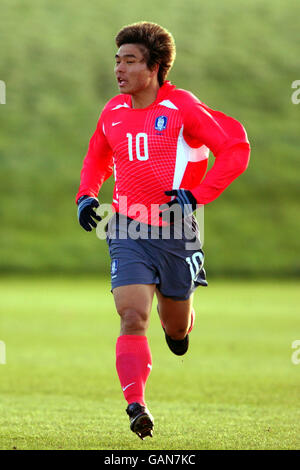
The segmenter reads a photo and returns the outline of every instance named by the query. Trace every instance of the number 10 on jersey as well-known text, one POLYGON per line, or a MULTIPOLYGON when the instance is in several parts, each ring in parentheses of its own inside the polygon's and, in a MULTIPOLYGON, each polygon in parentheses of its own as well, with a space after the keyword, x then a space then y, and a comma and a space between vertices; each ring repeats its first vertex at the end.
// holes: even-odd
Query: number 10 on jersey
MULTIPOLYGON (((135 138, 136 142, 136 156, 137 160, 143 161, 148 160, 149 156, 148 149, 148 137, 146 133, 138 133, 135 138), (141 153, 141 149, 143 146, 143 156, 141 153)), ((126 136, 128 140, 128 149, 129 161, 134 161, 133 148, 133 136, 131 133, 127 133, 126 136)))

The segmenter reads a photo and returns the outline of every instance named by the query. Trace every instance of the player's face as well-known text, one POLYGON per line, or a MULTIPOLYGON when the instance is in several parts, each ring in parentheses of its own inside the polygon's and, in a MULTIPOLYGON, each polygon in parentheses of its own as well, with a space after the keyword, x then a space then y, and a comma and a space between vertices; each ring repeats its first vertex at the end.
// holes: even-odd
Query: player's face
POLYGON ((137 45, 133 44, 124 44, 119 49, 115 57, 116 61, 115 68, 114 68, 120 92, 127 94, 135 94, 143 90, 149 86, 153 77, 153 72, 148 68, 141 51, 137 45))

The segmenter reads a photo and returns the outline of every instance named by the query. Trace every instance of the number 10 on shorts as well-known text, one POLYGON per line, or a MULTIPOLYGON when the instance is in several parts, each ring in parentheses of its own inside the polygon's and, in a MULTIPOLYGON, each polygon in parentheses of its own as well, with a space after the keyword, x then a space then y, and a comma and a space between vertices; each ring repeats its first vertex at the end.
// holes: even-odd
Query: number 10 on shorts
POLYGON ((202 253, 200 252, 195 252, 191 257, 187 257, 186 260, 187 264, 188 263, 191 274, 191 276, 192 280, 196 280, 197 277, 203 265, 203 262, 204 258, 202 253))

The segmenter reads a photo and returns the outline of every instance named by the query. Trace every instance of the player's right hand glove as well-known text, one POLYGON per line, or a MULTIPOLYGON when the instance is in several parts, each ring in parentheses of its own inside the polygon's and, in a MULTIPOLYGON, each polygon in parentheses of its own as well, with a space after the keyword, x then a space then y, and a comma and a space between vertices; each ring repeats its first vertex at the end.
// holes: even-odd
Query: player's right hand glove
POLYGON ((77 202, 78 208, 78 219, 81 226, 87 231, 92 231, 92 227, 96 227, 97 223, 92 219, 96 219, 97 221, 101 221, 101 217, 97 215, 93 208, 99 207, 99 203, 96 198, 85 195, 79 198, 77 202))

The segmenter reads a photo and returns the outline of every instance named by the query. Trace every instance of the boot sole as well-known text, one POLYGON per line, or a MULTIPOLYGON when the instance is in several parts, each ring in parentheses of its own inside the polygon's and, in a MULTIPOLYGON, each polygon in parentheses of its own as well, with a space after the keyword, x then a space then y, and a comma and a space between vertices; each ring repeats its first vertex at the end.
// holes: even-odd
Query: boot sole
POLYGON ((152 437, 153 431, 153 426, 154 426, 153 422, 150 417, 146 414, 142 414, 138 416, 137 416, 133 422, 130 427, 132 431, 136 433, 143 441, 144 437, 148 436, 152 437))

